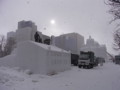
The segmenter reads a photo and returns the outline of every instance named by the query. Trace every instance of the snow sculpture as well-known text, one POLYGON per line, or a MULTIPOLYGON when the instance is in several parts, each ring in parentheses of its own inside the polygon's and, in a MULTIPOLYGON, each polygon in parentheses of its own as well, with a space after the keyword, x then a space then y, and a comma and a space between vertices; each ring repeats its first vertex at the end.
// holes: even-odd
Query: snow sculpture
POLYGON ((35 41, 34 36, 36 32, 38 32, 41 38, 42 38, 42 33, 37 31, 37 27, 32 21, 22 21, 18 22, 18 30, 17 28, 16 33, 17 43, 24 41, 30 40, 35 41))
POLYGON ((70 69, 71 65, 71 55, 70 53, 55 46, 54 39, 55 39, 53 35, 52 37, 52 45, 47 45, 40 43, 35 42, 34 36, 36 32, 39 32, 38 33, 42 39, 43 40, 48 39, 50 38, 42 34, 42 33, 37 31, 37 30, 37 27, 33 22, 29 21, 20 21, 22 22, 18 22, 18 28, 16 32, 17 40, 17 65, 23 69, 30 69, 33 73, 50 74, 56 73, 62 71, 70 69))
POLYGON ((29 69, 34 73, 47 74, 51 74, 63 71, 70 69, 71 65, 71 56, 70 52, 68 52, 64 50, 61 51, 61 49, 57 47, 50 45, 46 45, 41 43, 37 43, 33 41, 24 41, 26 42, 21 42, 18 44, 17 53, 17 58, 18 66, 22 68, 23 69, 29 69))

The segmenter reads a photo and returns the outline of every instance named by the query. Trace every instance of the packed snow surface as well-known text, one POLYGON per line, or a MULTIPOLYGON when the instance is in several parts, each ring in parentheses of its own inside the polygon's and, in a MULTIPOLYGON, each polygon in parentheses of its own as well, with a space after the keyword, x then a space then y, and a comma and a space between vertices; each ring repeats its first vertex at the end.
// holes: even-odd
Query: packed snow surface
POLYGON ((57 51, 61 52, 61 51, 66 53, 70 53, 69 52, 65 50, 52 45, 47 45, 40 43, 39 43, 28 41, 35 44, 45 49, 49 49, 49 48, 53 51, 57 51))
POLYGON ((25 71, 18 69, 20 68, 12 68, 4 67, 0 67, 0 90, 120 90, 120 66, 109 62, 110 63, 105 63, 103 67, 99 66, 92 69, 80 69, 77 67, 72 67, 72 69, 68 71, 63 72, 55 75, 49 76, 37 74, 33 74, 29 75, 29 70, 23 70, 25 71))

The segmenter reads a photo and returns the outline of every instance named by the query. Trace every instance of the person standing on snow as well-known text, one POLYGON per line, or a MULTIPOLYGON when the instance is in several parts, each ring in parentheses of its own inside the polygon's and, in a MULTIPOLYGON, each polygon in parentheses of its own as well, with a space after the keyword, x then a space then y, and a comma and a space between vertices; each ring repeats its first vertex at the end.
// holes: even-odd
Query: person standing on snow
POLYGON ((39 35, 37 31, 34 36, 35 40, 35 42, 39 42, 42 43, 42 40, 39 35))

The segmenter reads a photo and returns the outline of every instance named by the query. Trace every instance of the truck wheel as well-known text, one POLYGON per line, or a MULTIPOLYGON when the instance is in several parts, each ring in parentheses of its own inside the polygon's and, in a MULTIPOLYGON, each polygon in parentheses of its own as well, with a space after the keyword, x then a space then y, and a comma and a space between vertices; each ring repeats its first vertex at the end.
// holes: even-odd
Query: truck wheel
POLYGON ((88 64, 87 69, 90 69, 90 65, 89 66, 88 64))
POLYGON ((83 68, 86 68, 86 66, 83 66, 83 68))
POLYGON ((89 66, 92 68, 93 68, 93 65, 89 66))
POLYGON ((81 68, 83 66, 79 65, 78 67, 81 68))

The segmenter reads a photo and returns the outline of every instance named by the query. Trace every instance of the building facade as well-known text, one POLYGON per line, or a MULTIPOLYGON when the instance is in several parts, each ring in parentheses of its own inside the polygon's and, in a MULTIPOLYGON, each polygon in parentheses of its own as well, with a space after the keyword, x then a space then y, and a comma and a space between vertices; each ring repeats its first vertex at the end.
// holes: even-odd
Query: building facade
POLYGON ((107 59, 107 50, 105 45, 101 45, 92 38, 91 39, 91 35, 88 40, 87 38, 86 45, 80 49, 82 50, 80 51, 87 51, 85 52, 89 51, 93 51, 94 52, 96 57, 101 57, 105 59, 106 61, 107 59))
POLYGON ((15 40, 16 36, 16 32, 12 31, 7 33, 7 38, 14 38, 15 40))
POLYGON ((56 46, 65 50, 70 51, 71 51, 72 54, 80 54, 80 50, 84 45, 84 37, 83 36, 78 34, 79 33, 67 33, 69 34, 65 34, 55 37, 55 46, 56 46))

